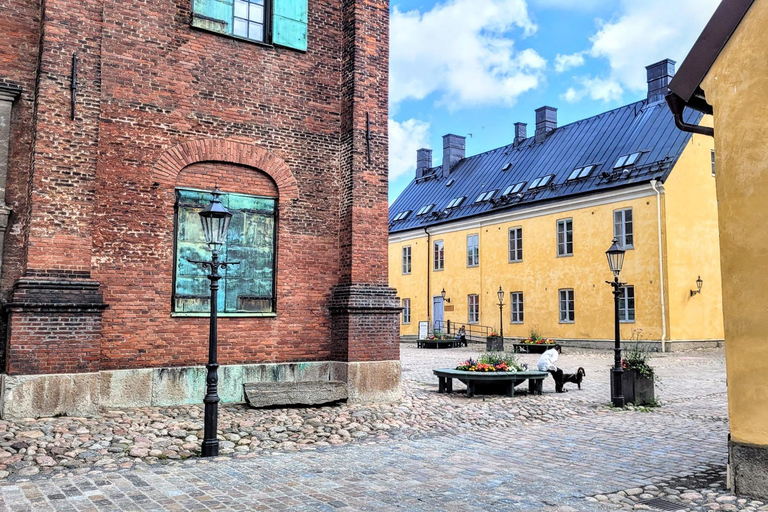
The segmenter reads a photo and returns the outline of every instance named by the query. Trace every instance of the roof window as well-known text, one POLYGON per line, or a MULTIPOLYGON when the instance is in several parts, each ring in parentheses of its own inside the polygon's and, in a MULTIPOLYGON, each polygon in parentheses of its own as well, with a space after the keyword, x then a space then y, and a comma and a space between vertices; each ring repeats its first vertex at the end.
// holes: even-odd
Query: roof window
POLYGON ((406 210, 408 211, 403 211, 398 213, 393 219, 393 221, 397 221, 404 220, 410 215, 411 211, 412 210, 406 210))
POLYGON ((428 213, 432 210, 435 205, 433 204, 429 204, 424 206, 419 210, 418 209, 417 216, 419 216, 424 215, 428 213))
POLYGON ((576 168, 569 176, 567 180, 569 181, 587 177, 591 174, 595 167, 595 165, 589 165, 582 167, 576 168))
POLYGON ((635 152, 628 155, 624 155, 620 157, 614 165, 612 169, 618 169, 629 166, 634 165, 638 160, 642 153, 643 152, 635 152))
POLYGON ((502 195, 505 196, 512 194, 514 194, 520 192, 526 183, 527 182, 522 182, 515 184, 507 187, 502 195))
POLYGON ((449 187, 454 183, 454 179, 449 179, 445 186, 448 187, 449 187))
POLYGON ((529 190, 531 190, 544 187, 550 183, 554 175, 550 174, 542 177, 537 178, 533 181, 529 187, 529 190))
POLYGON ((466 197, 462 196, 457 198, 452 199, 446 207, 446 209, 456 208, 456 207, 460 206, 466 197))
POLYGON ((512 165, 511 163, 506 163, 502 168, 501 170, 504 171, 506 171, 510 169, 512 165))
POLYGON ((475 201, 475 203, 477 203, 487 201, 491 199, 495 194, 498 190, 496 189, 486 192, 480 194, 475 201))

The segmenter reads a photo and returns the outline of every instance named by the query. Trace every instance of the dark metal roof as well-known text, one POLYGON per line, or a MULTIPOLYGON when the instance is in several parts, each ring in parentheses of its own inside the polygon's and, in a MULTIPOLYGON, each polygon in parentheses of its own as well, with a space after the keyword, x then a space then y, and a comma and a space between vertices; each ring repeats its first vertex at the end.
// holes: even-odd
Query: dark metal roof
POLYGON ((705 76, 755 0, 723 0, 720 4, 695 43, 669 85, 670 90, 686 102, 690 103, 705 76))
MULTIPOLYGON (((395 233, 538 203, 608 190, 646 182, 655 178, 665 180, 692 135, 675 128, 673 117, 662 100, 651 104, 644 100, 554 129, 541 143, 535 143, 535 137, 530 137, 516 146, 512 144, 460 160, 447 178, 442 176, 440 167, 430 169, 424 179, 412 181, 389 208, 389 233, 395 233), (639 151, 643 152, 635 164, 622 169, 613 170, 618 157, 639 151), (574 169, 588 165, 596 165, 588 178, 566 181, 574 169), (500 198, 507 186, 526 181, 521 197, 516 195, 500 198), (549 185, 539 189, 528 190, 531 181, 549 174, 555 174, 549 185), (498 189, 492 201, 474 203, 480 193, 498 189), (450 200, 463 196, 467 197, 458 208, 446 209, 450 200), (432 203, 436 205, 427 215, 415 215, 424 206, 432 203), (413 213, 403 220, 392 220, 400 213, 409 210, 413 213), (503 170, 508 162, 512 165, 507 170, 503 170)), ((699 112, 686 111, 685 122, 697 124, 703 115, 699 112)))

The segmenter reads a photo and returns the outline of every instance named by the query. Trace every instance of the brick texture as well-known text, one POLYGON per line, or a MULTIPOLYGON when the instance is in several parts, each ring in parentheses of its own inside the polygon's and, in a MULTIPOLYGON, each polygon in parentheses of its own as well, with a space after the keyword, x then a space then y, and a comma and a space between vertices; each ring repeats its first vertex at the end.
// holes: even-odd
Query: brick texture
POLYGON ((216 182, 223 191, 277 197, 277 316, 269 317, 219 318, 219 363, 224 364, 318 360, 397 360, 397 302, 387 283, 387 158, 388 2, 371 0, 309 0, 309 50, 305 53, 246 42, 190 28, 190 0, 125 1, 103 0, 47 0, 40 6, 27 0, 0 0, 0 8, 13 15, 0 18, 0 32, 9 36, 11 43, 0 48, 0 82, 24 89, 13 114, 8 194, 14 213, 8 232, 0 287, 9 306, 6 370, 11 373, 52 373, 201 364, 207 359, 208 319, 171 316, 175 187, 211 189, 216 182), (76 119, 70 120, 70 77, 73 52, 79 59, 76 119), (366 112, 370 119, 371 162, 367 155, 366 112))

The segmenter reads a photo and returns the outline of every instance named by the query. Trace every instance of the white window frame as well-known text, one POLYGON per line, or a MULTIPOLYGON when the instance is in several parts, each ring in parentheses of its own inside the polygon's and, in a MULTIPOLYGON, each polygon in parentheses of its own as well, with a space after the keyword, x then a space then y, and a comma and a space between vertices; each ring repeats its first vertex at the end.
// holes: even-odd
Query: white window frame
POLYGON ((411 302, 410 298, 403 298, 402 301, 402 324, 410 324, 411 320, 411 302))
POLYGON ((508 262, 512 263, 523 262, 523 231, 521 226, 508 229, 508 262), (519 232, 519 236, 513 237, 513 232, 519 232))
POLYGON ((524 303, 523 292, 510 292, 510 324, 520 324, 524 323, 524 303))
POLYGON ((630 206, 629 208, 618 209, 613 211, 613 236, 617 239, 619 246, 626 250, 630 249, 634 249, 634 219, 633 210, 630 206), (629 220, 627 220, 627 212, 629 212, 629 220), (628 238, 631 243, 626 243, 628 238), (626 229, 628 225, 630 229, 626 229))
POLYGON ((467 267, 479 267, 479 234, 468 234, 467 237, 467 267), (474 240, 474 243, 471 241, 474 240))
POLYGON ((469 294, 467 302, 468 314, 468 324, 479 324, 479 295, 475 294, 469 294))
POLYGON ((402 246, 402 275, 407 275, 411 274, 412 268, 412 251, 411 246, 402 246))
POLYGON ((433 244, 433 271, 444 271, 445 255, 445 249, 443 240, 435 240, 433 244))
POLYGON ((713 177, 716 176, 716 166, 715 151, 713 148, 711 151, 711 174, 713 177))
POLYGON ((575 323, 575 295, 573 289, 568 288, 568 289, 558 289, 559 309, 559 323, 563 324, 566 323, 568 324, 575 323))
POLYGON ((621 294, 619 297, 619 315, 620 323, 634 323, 636 318, 636 299, 635 290, 633 285, 624 285, 621 289, 621 294), (628 296, 628 291, 631 291, 631 297, 628 296), (630 302, 631 300, 631 306, 630 308, 630 302), (631 313, 631 319, 630 316, 630 311, 631 313))
POLYGON ((556 237, 557 253, 557 257, 568 257, 573 256, 573 225, 572 218, 563 219, 557 220, 556 237), (570 242, 570 253, 568 250, 568 245, 570 242), (562 241, 561 238, 561 232, 562 234, 562 241))

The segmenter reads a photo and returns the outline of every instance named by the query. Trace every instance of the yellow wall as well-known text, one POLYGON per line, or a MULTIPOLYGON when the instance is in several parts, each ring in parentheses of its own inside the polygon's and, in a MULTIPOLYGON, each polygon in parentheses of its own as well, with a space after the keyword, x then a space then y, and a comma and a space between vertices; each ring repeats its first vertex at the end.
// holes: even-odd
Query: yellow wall
POLYGON ((768 295, 768 275, 765 271, 768 254, 768 146, 765 139, 766 103, 768 96, 768 73, 764 70, 768 58, 768 0, 757 0, 751 7, 702 83, 708 101, 714 108, 714 118, 722 275, 723 279, 723 301, 730 424, 733 442, 768 445, 768 295))
POLYGON ((431 236, 431 242, 442 239, 445 243, 445 270, 430 273, 431 294, 426 293, 423 252, 426 248, 426 237, 390 244, 390 285, 398 290, 398 296, 412 298, 412 320, 410 326, 402 326, 402 335, 416 335, 418 320, 426 320, 427 297, 438 294, 444 288, 454 310, 445 312, 445 319, 460 324, 467 324, 467 294, 480 294, 480 324, 499 329, 499 314, 496 293, 500 285, 506 293, 504 312, 504 336, 527 336, 532 328, 547 337, 578 339, 613 339, 613 298, 610 286, 604 282, 612 278, 605 255, 613 236, 612 214, 615 209, 633 207, 635 248, 627 251, 621 280, 635 286, 636 308, 636 322, 622 324, 622 338, 631 338, 634 329, 642 329, 641 339, 659 339, 661 335, 658 247, 656 213, 656 198, 646 186, 647 195, 641 198, 488 225, 479 226, 431 236), (573 218, 574 255, 570 257, 556 257, 556 221, 564 218, 573 218), (558 292, 559 288, 573 288, 575 297, 575 324, 559 324, 558 292), (508 229, 522 225, 524 254, 521 263, 508 263, 508 229), (509 310, 509 292, 520 291, 524 293, 525 323, 511 324, 509 310), (466 236, 475 233, 480 235, 480 266, 471 268, 466 266, 466 236), (401 248, 404 244, 414 247, 413 274, 405 277, 401 272, 401 248))
MULTIPOLYGON (((669 339, 688 340, 723 339, 722 293, 720 269, 717 206, 715 180, 711 171, 711 151, 714 147, 713 138, 702 135, 693 135, 664 186, 665 191, 664 206, 664 222, 667 300, 669 316, 667 320, 669 339), (690 291, 696 289, 696 280, 700 275, 703 282, 701 293, 691 296, 690 291)), ((701 124, 711 126, 712 119, 708 115, 701 124)))

